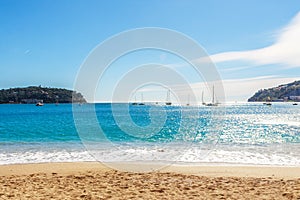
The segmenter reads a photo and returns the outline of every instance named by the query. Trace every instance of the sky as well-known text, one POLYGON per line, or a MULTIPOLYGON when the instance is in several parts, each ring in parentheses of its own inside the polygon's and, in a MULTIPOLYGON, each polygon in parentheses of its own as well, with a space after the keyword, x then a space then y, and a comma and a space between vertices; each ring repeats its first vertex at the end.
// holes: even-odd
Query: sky
MULTIPOLYGON (((224 1, 216 0, 205 1, 191 0, 155 0, 101 1, 79 0, 30 0, 26 1, 6 0, 0 0, 0 88, 21 87, 32 85, 39 85, 72 89, 78 73, 82 64, 92 50, 103 41, 121 32, 132 29, 147 27, 157 27, 171 29, 187 35, 203 47, 214 63, 223 81, 227 101, 244 101, 255 93, 258 89, 270 87, 300 79, 300 1, 296 0, 281 1, 265 0, 247 0, 243 1, 233 0, 224 1)), ((194 79, 188 65, 182 64, 182 60, 167 52, 145 50, 120 59, 114 63, 102 82, 109 86, 131 68, 144 63, 154 62, 172 66, 181 73, 186 74, 191 83, 192 87, 198 88, 201 81, 194 79)), ((97 97, 98 101, 108 101, 111 94, 111 86, 102 91, 98 91, 97 97)), ((159 95, 150 93, 143 95, 150 100, 165 98, 165 93, 159 95)))

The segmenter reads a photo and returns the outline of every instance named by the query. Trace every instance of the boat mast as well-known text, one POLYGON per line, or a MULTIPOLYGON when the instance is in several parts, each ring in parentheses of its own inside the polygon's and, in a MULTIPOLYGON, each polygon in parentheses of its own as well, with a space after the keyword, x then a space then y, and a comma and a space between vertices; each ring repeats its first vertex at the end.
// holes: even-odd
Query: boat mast
POLYGON ((170 90, 168 90, 167 93, 166 103, 164 104, 168 105, 171 105, 172 104, 170 98, 170 90))
POLYGON ((214 105, 215 97, 214 90, 214 86, 213 87, 213 91, 212 102, 214 105))
POLYGON ((168 89, 167 94, 166 102, 170 102, 170 89, 169 91, 168 89))

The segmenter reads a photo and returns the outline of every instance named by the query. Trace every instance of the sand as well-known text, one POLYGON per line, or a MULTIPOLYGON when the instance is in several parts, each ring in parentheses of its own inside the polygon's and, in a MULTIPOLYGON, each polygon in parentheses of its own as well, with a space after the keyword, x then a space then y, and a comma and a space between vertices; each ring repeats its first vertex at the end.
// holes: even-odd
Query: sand
MULTIPOLYGON (((14 165, 6 165, 0 166, 0 199, 300 199, 300 168, 296 167, 230 166, 172 166, 162 169, 158 172, 142 173, 125 172, 113 170, 99 163, 57 163, 14 165)), ((130 164, 133 170, 146 167, 145 165, 139 164, 130 164)), ((129 165, 120 163, 121 167, 129 165)))

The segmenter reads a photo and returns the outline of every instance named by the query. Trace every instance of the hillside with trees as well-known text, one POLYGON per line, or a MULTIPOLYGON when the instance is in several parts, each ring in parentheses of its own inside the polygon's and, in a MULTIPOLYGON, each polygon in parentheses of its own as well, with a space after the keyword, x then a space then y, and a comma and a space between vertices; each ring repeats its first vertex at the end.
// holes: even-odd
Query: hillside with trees
POLYGON ((300 81, 296 81, 294 82, 282 85, 277 86, 277 87, 266 89, 262 89, 255 93, 252 97, 248 99, 249 102, 260 101, 300 101, 300 81))
POLYGON ((38 86, 28 86, 30 87, 22 88, 16 88, 4 89, 0 90, 0 103, 35 103, 39 102, 48 103, 72 103, 72 97, 74 103, 85 103, 86 101, 82 95, 80 93, 70 90, 58 88, 51 88, 38 86))

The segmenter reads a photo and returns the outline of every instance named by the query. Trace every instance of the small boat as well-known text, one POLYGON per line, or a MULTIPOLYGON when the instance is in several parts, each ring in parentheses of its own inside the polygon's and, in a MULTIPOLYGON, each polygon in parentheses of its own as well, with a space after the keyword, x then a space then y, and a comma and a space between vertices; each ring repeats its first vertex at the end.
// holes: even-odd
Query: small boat
POLYGON ((271 100, 271 98, 269 96, 264 104, 263 102, 264 105, 271 106, 272 105, 271 100))
POLYGON ((138 105, 137 101, 136 100, 136 95, 135 97, 135 102, 131 103, 131 105, 138 105))
POLYGON ((293 103, 292 105, 299 105, 297 103, 293 103))
POLYGON ((188 101, 186 105, 186 106, 190 106, 190 95, 188 95, 188 101))
POLYGON ((42 106, 45 105, 41 102, 39 102, 35 105, 38 106, 42 106))
POLYGON ((202 105, 206 105, 206 103, 204 101, 204 91, 202 91, 202 105))
POLYGON ((218 104, 216 103, 208 103, 204 105, 208 106, 218 106, 218 104))
POLYGON ((213 88, 213 93, 212 98, 212 102, 210 103, 204 104, 207 106, 218 106, 218 103, 215 102, 215 96, 214 89, 214 85, 213 88))
POLYGON ((142 101, 144 101, 143 94, 142 92, 141 97, 141 102, 137 104, 140 105, 144 105, 146 104, 142 101))
POLYGON ((164 104, 168 105, 172 105, 172 103, 170 99, 170 90, 168 90, 167 94, 166 103, 164 104))

